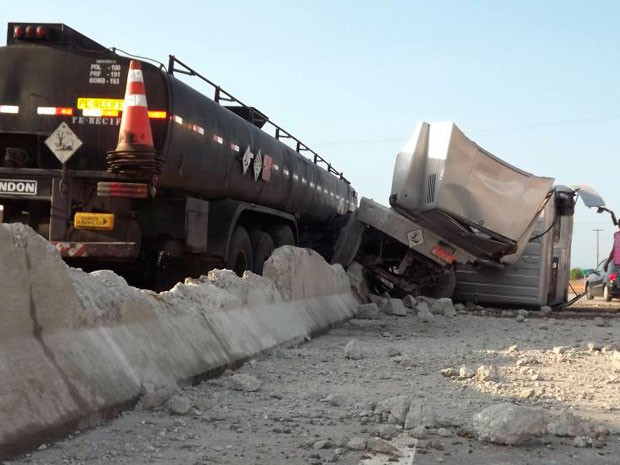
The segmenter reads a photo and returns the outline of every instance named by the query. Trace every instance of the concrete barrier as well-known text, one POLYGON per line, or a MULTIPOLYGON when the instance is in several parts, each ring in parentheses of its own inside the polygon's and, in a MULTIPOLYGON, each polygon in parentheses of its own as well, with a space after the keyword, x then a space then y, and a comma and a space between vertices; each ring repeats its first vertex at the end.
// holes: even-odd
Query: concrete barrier
POLYGON ((123 279, 106 270, 89 274, 66 266, 51 246, 30 229, 21 225, 0 225, 0 316, 0 459, 22 451, 96 421, 102 414, 131 406, 143 392, 189 380, 213 370, 237 363, 275 346, 288 343, 322 331, 352 316, 357 305, 344 270, 339 265, 329 266, 316 252, 288 247, 279 248, 265 265, 265 278, 248 273, 243 279, 225 270, 213 271, 209 276, 179 284, 170 291, 158 294, 129 287, 123 279))

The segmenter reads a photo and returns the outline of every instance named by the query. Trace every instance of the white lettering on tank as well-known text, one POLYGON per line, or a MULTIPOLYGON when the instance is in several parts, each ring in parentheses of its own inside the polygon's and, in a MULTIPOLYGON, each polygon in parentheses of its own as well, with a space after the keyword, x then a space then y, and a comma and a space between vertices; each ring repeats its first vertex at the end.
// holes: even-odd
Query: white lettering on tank
POLYGON ((91 125, 100 125, 119 126, 121 122, 121 118, 119 117, 113 118, 115 117, 78 117, 74 116, 72 119, 72 124, 77 124, 82 125, 86 124, 91 125))

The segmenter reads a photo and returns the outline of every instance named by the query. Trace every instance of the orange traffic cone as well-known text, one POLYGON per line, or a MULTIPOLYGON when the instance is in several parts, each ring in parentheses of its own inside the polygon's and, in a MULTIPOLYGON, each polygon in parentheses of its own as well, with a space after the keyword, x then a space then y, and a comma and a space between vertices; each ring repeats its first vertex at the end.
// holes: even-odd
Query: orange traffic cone
POLYGON ((117 173, 135 175, 151 175, 160 173, 160 161, 154 148, 152 134, 148 112, 143 75, 140 62, 136 60, 131 60, 129 68, 118 142, 116 149, 107 154, 108 171, 117 173))

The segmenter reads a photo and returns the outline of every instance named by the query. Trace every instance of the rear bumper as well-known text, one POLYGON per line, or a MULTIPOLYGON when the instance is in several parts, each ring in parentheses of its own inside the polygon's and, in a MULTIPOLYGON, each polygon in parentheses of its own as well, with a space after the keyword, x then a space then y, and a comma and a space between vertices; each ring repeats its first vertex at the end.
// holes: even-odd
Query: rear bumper
POLYGON ((140 181, 143 179, 134 177, 130 178, 105 171, 81 170, 67 170, 63 173, 60 169, 9 168, 4 168, 0 167, 0 200, 4 199, 19 200, 30 200, 51 201, 53 193, 53 181, 64 178, 83 179, 91 179, 94 181, 118 181, 133 182, 140 181))
POLYGON ((63 258, 89 258, 112 259, 126 259, 137 258, 139 253, 139 248, 137 242, 74 242, 52 241, 52 245, 57 249, 63 258))

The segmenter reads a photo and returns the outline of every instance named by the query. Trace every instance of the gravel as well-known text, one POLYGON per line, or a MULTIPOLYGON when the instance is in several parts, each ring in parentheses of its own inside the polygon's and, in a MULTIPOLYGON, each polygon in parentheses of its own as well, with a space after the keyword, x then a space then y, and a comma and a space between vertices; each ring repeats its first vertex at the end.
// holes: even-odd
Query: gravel
POLYGON ((516 322, 517 311, 504 314, 499 310, 459 304, 455 317, 429 311, 436 301, 424 301, 415 304, 420 315, 397 316, 382 314, 371 320, 354 319, 303 345, 277 348, 218 378, 170 391, 156 391, 143 397, 135 409, 90 430, 83 431, 9 462, 13 464, 215 464, 386 464, 515 464, 533 463, 566 464, 615 464, 620 453, 620 374, 618 344, 619 320, 611 316, 604 318, 605 326, 586 318, 557 319, 531 310, 523 322, 516 322), (590 343, 609 350, 590 350, 590 343))

